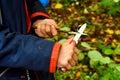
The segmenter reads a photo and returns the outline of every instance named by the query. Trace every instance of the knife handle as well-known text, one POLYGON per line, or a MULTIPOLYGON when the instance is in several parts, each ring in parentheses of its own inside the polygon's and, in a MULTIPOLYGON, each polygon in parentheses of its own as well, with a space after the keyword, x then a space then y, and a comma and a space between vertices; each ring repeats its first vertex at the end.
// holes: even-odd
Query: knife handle
POLYGON ((75 46, 76 46, 76 42, 73 40, 69 43, 71 44, 75 46))
MULTIPOLYGON (((73 40, 69 43, 75 46, 76 44, 77 43, 73 40)), ((61 71, 65 72, 67 70, 65 69, 67 68, 63 67, 62 66, 61 71)))

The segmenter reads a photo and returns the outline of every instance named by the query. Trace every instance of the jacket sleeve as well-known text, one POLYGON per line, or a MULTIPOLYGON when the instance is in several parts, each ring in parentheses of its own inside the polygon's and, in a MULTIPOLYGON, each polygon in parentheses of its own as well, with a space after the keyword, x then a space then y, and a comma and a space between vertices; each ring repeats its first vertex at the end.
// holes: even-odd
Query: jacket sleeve
POLYGON ((29 14, 32 21, 33 22, 38 19, 41 19, 50 18, 50 17, 43 6, 42 5, 39 0, 27 0, 27 5, 29 14))
POLYGON ((45 71, 49 71, 51 70, 50 67, 51 67, 52 69, 52 73, 55 69, 56 67, 56 61, 54 60, 57 60, 58 54, 60 48, 60 44, 56 43, 43 39, 30 35, 24 35, 17 33, 13 33, 9 32, 9 29, 7 28, 1 29, 0 27, 0 67, 5 67, 20 68, 24 68, 34 70, 45 71), (51 58, 51 55, 55 55, 54 54, 56 55, 51 58), (51 64, 53 63, 53 67, 52 64, 51 66, 49 65, 51 64), (53 50, 56 49, 55 51, 53 50))

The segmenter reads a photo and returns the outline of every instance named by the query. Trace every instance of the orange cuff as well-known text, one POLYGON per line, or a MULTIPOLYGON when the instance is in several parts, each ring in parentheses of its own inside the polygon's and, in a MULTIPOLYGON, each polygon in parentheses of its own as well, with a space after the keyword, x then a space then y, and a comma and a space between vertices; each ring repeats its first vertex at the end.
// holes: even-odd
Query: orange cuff
POLYGON ((32 18, 39 16, 43 16, 49 18, 50 18, 50 16, 42 12, 36 12, 34 13, 29 17, 32 18))
POLYGON ((56 71, 56 67, 58 58, 59 52, 61 45, 59 43, 55 43, 54 47, 53 48, 50 62, 50 73, 54 73, 56 71))

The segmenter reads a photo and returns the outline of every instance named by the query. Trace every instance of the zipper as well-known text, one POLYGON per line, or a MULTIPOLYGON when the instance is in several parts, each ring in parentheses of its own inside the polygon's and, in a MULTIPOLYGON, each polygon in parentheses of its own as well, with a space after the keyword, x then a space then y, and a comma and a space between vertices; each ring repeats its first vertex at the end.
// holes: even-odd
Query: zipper
POLYGON ((0 73, 0 77, 1 77, 11 68, 7 68, 2 72, 0 73))
POLYGON ((30 80, 30 76, 28 68, 26 71, 27 79, 30 80))

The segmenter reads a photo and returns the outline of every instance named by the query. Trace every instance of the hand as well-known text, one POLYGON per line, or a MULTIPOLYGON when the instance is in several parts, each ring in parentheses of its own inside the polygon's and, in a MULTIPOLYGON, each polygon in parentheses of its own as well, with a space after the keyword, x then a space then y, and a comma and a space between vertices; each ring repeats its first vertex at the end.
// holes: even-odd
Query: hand
POLYGON ((58 34, 57 30, 59 29, 59 28, 54 20, 50 19, 45 19, 41 20, 38 20, 33 23, 33 27, 35 28, 35 33, 40 37, 49 38, 47 37, 52 37, 58 34))
POLYGON ((79 53, 79 50, 72 44, 69 43, 71 42, 73 38, 70 38, 72 39, 68 39, 62 46, 59 54, 58 60, 57 67, 62 68, 63 67, 64 69, 64 67, 68 70, 69 70, 73 67, 71 66, 74 66, 78 58, 77 57, 79 53))

